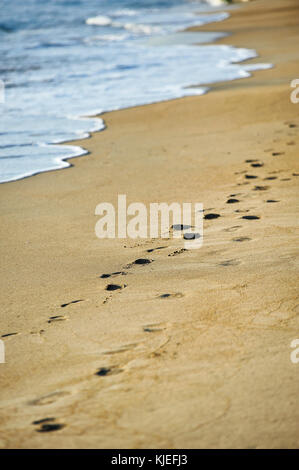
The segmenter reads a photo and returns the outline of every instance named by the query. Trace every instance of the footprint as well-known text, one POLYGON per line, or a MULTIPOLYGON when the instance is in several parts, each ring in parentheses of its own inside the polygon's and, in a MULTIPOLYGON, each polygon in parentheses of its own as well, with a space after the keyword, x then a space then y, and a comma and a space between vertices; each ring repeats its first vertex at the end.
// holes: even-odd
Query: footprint
POLYGON ((251 163, 251 167, 256 168, 263 167, 264 165, 264 163, 260 162, 256 163, 251 163))
POLYGON ((33 425, 37 425, 46 423, 55 421, 57 419, 52 417, 48 417, 46 418, 45 418, 38 420, 32 422, 33 425))
POLYGON ((172 253, 168 254, 169 257, 176 256, 184 252, 188 251, 187 249, 183 248, 178 250, 177 250, 172 253))
POLYGON ((64 397, 70 395, 70 392, 62 391, 57 391, 59 392, 54 392, 50 394, 46 395, 36 399, 29 402, 29 405, 36 406, 42 406, 51 404, 55 402, 62 397, 64 397))
POLYGON ((64 424, 54 423, 45 423, 47 424, 42 424, 40 428, 36 430, 36 431, 41 433, 57 431, 62 429, 66 426, 64 424))
POLYGON ((270 177, 265 177, 264 180, 275 180, 278 178, 275 176, 268 176, 270 177))
POLYGON ((167 293, 159 295, 159 298, 163 299, 168 298, 182 298, 183 296, 183 294, 181 293, 167 293))
POLYGON ((119 271, 121 272, 115 272, 110 274, 106 274, 106 273, 101 275, 100 278, 104 279, 106 278, 113 277, 119 275, 127 275, 127 273, 123 271, 119 271))
POLYGON ((243 216, 242 219, 251 220, 257 220, 261 218, 258 216, 250 215, 246 215, 248 216, 243 216))
POLYGON ((224 232, 233 232, 237 230, 242 227, 241 225, 237 225, 235 226, 230 227, 222 230, 226 231, 224 232))
MULTIPOLYGON (((258 160, 256 159, 248 159, 244 161, 246 162, 244 163, 251 163, 258 162, 258 160)), ((266 149, 265 151, 267 151, 266 149)))
POLYGON ((212 213, 208 213, 210 214, 205 214, 204 217, 204 219, 208 220, 215 219, 216 219, 220 217, 220 214, 212 213))
POLYGON ((111 355, 126 352, 131 350, 138 346, 138 343, 133 343, 129 344, 121 346, 118 348, 105 351, 102 352, 103 355, 111 355))
POLYGON ((245 178, 248 179, 255 179, 259 177, 255 175, 254 175, 245 175, 245 178))
POLYGON ((153 248, 146 250, 148 253, 155 252, 153 251, 164 249, 168 247, 166 246, 161 246, 159 247, 153 248))
POLYGON ((108 284, 105 289, 105 290, 109 291, 113 291, 120 290, 126 287, 128 287, 124 284, 125 285, 112 284, 108 284))
POLYGON ((237 199, 233 198, 229 198, 226 202, 228 204, 238 203, 241 202, 237 199))
POLYGON ((258 185, 254 187, 253 190, 256 191, 264 191, 269 189, 271 187, 267 186, 260 186, 258 185))
POLYGON ((229 259, 231 260, 226 260, 223 262, 219 263, 219 266, 235 266, 240 264, 240 261, 239 261, 235 259, 229 259))
POLYGON ((164 330, 164 328, 159 328, 148 326, 144 327, 143 326, 143 331, 149 333, 153 333, 160 332, 164 330))
POLYGON ((118 374, 124 371, 116 366, 111 366, 113 367, 103 367, 99 368, 95 375, 103 377, 105 376, 109 376, 118 374))
POLYGON ((7 333, 2 335, 1 337, 3 338, 12 336, 17 335, 18 335, 18 332, 13 332, 11 333, 7 333))
POLYGON ((284 155, 285 152, 272 152, 272 156, 277 156, 284 155))
POLYGON ((251 239, 251 238, 243 236, 244 237, 233 238, 234 243, 235 242, 239 242, 250 241, 251 239))
POLYGON ((136 259, 132 264, 141 265, 149 264, 153 262, 153 260, 144 258, 138 258, 140 259, 136 259))
POLYGON ((299 173, 292 173, 293 176, 299 176, 299 173))
POLYGON ((270 199, 265 202, 270 203, 276 203, 281 201, 270 199))
POLYGON ((49 317, 48 323, 50 324, 54 322, 64 321, 68 319, 67 318, 66 316, 58 315, 57 316, 53 316, 49 317))
POLYGON ((77 300, 71 301, 67 303, 61 304, 61 308, 63 308, 69 306, 71 304, 73 304, 78 303, 83 301, 84 300, 81 299, 77 300))

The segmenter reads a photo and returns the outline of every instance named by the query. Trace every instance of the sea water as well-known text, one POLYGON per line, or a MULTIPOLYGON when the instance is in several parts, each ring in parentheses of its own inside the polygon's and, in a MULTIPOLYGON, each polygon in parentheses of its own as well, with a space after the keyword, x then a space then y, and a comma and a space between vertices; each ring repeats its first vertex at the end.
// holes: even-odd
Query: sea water
MULTIPOLYGON (((3 90, 0 105, 0 183, 12 181, 41 172, 70 166, 64 159, 84 154, 84 150, 77 146, 56 144, 78 138, 88 137, 90 132, 103 129, 105 124, 101 118, 89 117, 113 110, 205 93, 209 83, 246 77, 255 66, 244 65, 238 62, 257 56, 255 51, 223 45, 207 44, 219 37, 222 33, 193 33, 183 32, 187 27, 215 22, 215 31, 221 31, 221 22, 229 15, 204 1, 176 0, 50 0, 2 0, 0 16, 0 77, 3 90)), ((259 64, 259 68, 268 66, 259 64)))

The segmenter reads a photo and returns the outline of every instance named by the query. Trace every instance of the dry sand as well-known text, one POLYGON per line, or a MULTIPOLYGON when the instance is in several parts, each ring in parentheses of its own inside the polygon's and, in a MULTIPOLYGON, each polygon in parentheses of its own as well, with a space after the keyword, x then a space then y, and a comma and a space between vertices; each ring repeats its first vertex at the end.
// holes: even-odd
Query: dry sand
POLYGON ((290 81, 298 76, 299 5, 297 0, 261 0, 242 6, 226 22, 205 26, 204 30, 230 31, 234 34, 220 42, 256 49, 261 56, 257 61, 275 63, 275 69, 256 72, 252 78, 217 85, 205 96, 194 97, 106 114, 107 130, 79 143, 90 151, 90 155, 72 160, 71 169, 41 174, 24 180, 0 186, 1 210, 1 290, 0 335, 15 334, 4 337, 7 363, 1 365, 0 446, 7 448, 85 447, 132 448, 299 447, 298 417, 299 365, 290 361, 290 342, 299 336, 299 303, 297 298, 298 264, 296 236, 298 189, 299 106, 290 102, 290 81), (204 223, 204 247, 174 255, 182 246, 181 240, 98 240, 94 234, 96 204, 104 201, 116 202, 117 194, 127 194, 128 202, 203 202, 207 211, 219 213, 221 217, 204 223), (123 268, 139 257, 154 259, 152 264, 123 268), (104 291, 109 282, 128 285, 116 293, 104 291), (123 270, 128 273, 101 280, 100 275, 123 270), (226 204, 230 194, 237 194, 240 203, 226 204), (262 167, 251 167, 248 159, 263 162, 262 167), (48 432, 45 424, 57 424, 56 431, 48 432), (257 215, 257 220, 242 220, 243 215, 257 215), (40 424, 31 423, 47 418, 53 419, 40 424), (245 179, 246 174, 255 175, 257 179, 245 179), (146 252, 161 245, 164 249, 146 252), (102 375, 94 374, 103 367, 102 375))

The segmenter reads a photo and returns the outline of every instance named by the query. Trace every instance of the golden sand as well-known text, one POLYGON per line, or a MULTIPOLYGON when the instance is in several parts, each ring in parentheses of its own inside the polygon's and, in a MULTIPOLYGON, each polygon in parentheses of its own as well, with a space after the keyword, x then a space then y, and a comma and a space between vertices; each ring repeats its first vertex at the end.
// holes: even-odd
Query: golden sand
POLYGON ((256 49, 261 56, 254 61, 275 63, 274 69, 255 72, 251 78, 215 85, 209 94, 104 114, 107 130, 78 143, 90 151, 90 155, 72 160, 73 166, 67 170, 44 173, 21 181, 0 185, 1 263, 1 290, 0 335, 5 335, 6 364, 0 364, 0 446, 6 448, 88 447, 107 448, 261 448, 294 448, 299 446, 299 365, 290 362, 291 341, 299 336, 297 205, 298 187, 299 106, 290 102, 290 81, 298 77, 299 5, 297 0, 259 0, 235 10, 226 22, 204 26, 203 30, 229 31, 233 34, 219 42, 256 49), (204 246, 199 250, 180 251, 182 240, 98 240, 94 234, 96 204, 105 201, 116 203, 117 194, 126 194, 129 202, 203 202, 206 210, 220 214, 220 218, 204 222, 204 246), (154 262, 143 266, 125 267, 138 258, 150 258, 154 262), (104 287, 111 281, 128 287, 108 293, 104 287), (57 425, 54 432, 40 432, 47 423, 57 425), (232 193, 241 202, 233 204, 225 203, 232 193), (102 273, 127 272, 102 280, 102 273), (264 166, 254 167, 245 160, 256 160, 264 166), (247 215, 259 216, 254 220, 242 219, 247 215), (52 419, 43 423, 31 424, 47 418, 52 419))

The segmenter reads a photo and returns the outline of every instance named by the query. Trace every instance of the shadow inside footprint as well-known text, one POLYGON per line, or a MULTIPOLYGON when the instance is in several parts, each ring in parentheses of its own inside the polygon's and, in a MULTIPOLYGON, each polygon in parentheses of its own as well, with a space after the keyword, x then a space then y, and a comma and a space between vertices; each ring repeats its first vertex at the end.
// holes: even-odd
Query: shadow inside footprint
POLYGON ((251 220, 257 220, 261 218, 258 216, 250 215, 246 215, 248 216, 243 216, 242 219, 251 220))
POLYGON ((219 263, 219 266, 235 266, 240 264, 240 261, 239 261, 235 259, 229 259, 231 260, 227 260, 223 262, 219 263))
POLYGON ((137 259, 132 263, 138 265, 142 265, 149 264, 153 262, 153 260, 144 258, 141 258, 137 259))
POLYGON ((264 180, 274 180, 278 178, 275 176, 268 176, 270 177, 265 177, 264 180))
POLYGON ((245 175, 245 178, 248 179, 255 179, 259 177, 255 175, 254 175, 245 175))
POLYGON ((13 332, 11 333, 3 334, 1 337, 3 338, 13 336, 19 334, 17 332, 13 332))
POLYGON ((54 423, 50 423, 48 424, 42 424, 42 426, 38 429, 35 431, 42 433, 51 432, 60 430, 66 426, 63 424, 54 423))
POLYGON ((161 246, 159 247, 153 248, 146 250, 148 253, 155 252, 153 251, 164 249, 168 247, 161 246))
POLYGON ((103 377, 106 376, 119 374, 119 373, 123 372, 123 370, 115 367, 110 367, 112 368, 106 367, 102 367, 98 369, 98 370, 95 374, 95 375, 103 377))
POLYGON ((235 242, 239 242, 250 241, 251 239, 251 238, 243 236, 243 237, 234 238, 233 241, 235 242))
POLYGON ((255 191, 264 191, 269 189, 269 186, 256 186, 252 189, 255 191))
POLYGON ((77 300, 71 301, 67 303, 61 304, 61 308, 67 307, 68 306, 72 304, 78 303, 83 301, 84 300, 81 299, 77 300))
POLYGON ((114 272, 110 274, 106 273, 105 273, 100 276, 99 277, 103 279, 108 278, 112 276, 122 275, 126 275, 128 273, 121 271, 119 272, 114 272))
POLYGON ((237 199, 233 198, 229 198, 226 202, 228 204, 238 203, 241 202, 237 199))
POLYGON ((264 163, 251 163, 251 167, 256 168, 263 167, 264 165, 264 163))
POLYGON ((270 199, 265 202, 270 203, 276 203, 281 201, 270 199))
POLYGON ((68 318, 67 317, 60 315, 56 315, 58 316, 51 316, 48 321, 49 324, 55 322, 64 321, 68 318))
POLYGON ((208 213, 210 214, 205 214, 204 217, 204 219, 209 220, 216 219, 220 217, 220 214, 214 213, 208 213))
POLYGON ((52 417, 46 417, 48 418, 44 418, 39 420, 33 421, 32 425, 37 425, 45 423, 52 422, 56 420, 56 418, 52 417))
POLYGON ((108 291, 114 291, 122 289, 126 287, 126 285, 109 284, 108 284, 105 289, 108 291))
POLYGON ((159 295, 159 298, 163 299, 168 298, 179 298, 183 297, 183 294, 181 293, 167 293, 159 295))

